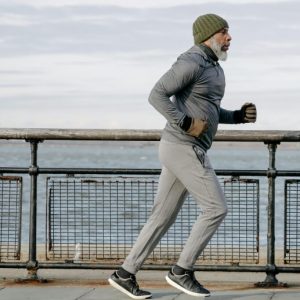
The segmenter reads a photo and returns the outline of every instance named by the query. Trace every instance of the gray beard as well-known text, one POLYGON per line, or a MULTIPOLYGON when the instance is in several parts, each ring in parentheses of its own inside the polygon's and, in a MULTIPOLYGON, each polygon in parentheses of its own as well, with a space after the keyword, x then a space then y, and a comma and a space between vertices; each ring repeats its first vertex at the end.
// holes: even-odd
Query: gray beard
POLYGON ((215 54, 218 58, 218 59, 222 61, 226 61, 228 56, 226 51, 222 51, 221 47, 222 47, 216 40, 214 36, 213 35, 210 39, 210 44, 211 48, 215 54))

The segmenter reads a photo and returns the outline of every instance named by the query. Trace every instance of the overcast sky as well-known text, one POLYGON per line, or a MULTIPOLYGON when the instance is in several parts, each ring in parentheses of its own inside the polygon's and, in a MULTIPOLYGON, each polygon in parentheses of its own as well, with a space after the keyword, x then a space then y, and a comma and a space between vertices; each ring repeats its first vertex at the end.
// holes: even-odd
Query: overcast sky
POLYGON ((300 108, 300 1, 259 1, 225 0, 216 2, 212 1, 190 0, 125 0, 0 0, 0 98, 1 102, 0 127, 99 128, 138 128, 159 129, 165 125, 165 119, 149 105, 148 100, 149 92, 161 75, 168 70, 179 55, 193 45, 192 23, 200 14, 213 13, 221 15, 229 22, 231 34, 233 38, 227 62, 221 62, 226 76, 226 92, 221 105, 228 109, 238 109, 245 102, 257 103, 258 119, 256 124, 238 125, 220 125, 220 129, 265 129, 300 130, 299 114, 300 108))

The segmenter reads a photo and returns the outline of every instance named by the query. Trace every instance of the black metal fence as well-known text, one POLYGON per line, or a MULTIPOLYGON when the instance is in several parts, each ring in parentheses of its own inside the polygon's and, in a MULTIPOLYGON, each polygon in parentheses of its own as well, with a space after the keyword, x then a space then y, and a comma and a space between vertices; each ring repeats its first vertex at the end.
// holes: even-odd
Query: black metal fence
POLYGON ((20 259, 21 237, 21 221, 22 213, 21 215, 22 205, 22 177, 10 176, 0 176, 0 261, 5 260, 16 260, 20 259))
POLYGON ((285 232, 284 247, 284 262, 287 264, 300 264, 300 180, 285 180, 285 202, 284 209, 285 207, 284 216, 284 222, 285 226, 284 230, 285 232))
MULTIPOLYGON (((150 214, 157 187, 158 176, 145 176, 83 177, 48 177, 47 198, 47 259, 55 261, 97 261, 115 263, 125 258, 150 214)), ((217 262, 222 263, 258 263, 259 242, 259 196, 258 180, 233 178, 222 180, 223 185, 229 208, 228 215, 199 259, 199 263, 217 262)), ((201 212, 190 195, 182 208, 176 221, 155 249, 146 263, 162 264, 175 262, 178 258, 184 244, 194 223, 201 212)))
MULTIPOLYGON (((159 141, 160 131, 113 130, 0 129, 0 139, 23 139, 30 143, 31 151, 31 164, 29 168, 13 167, 0 167, 0 243, 0 267, 27 267, 29 279, 38 279, 37 272, 39 268, 115 268, 126 256, 151 210, 160 170, 154 169, 119 169, 75 168, 38 168, 38 144, 44 140, 106 140, 139 141, 159 141), (47 174, 46 193, 47 202, 46 215, 47 219, 45 249, 45 259, 37 259, 37 187, 37 178, 42 174, 47 174), (20 256, 22 219, 22 192, 23 176, 13 176, 8 174, 28 174, 30 178, 30 202, 28 260, 24 261, 20 256)), ((281 142, 300 142, 300 132, 292 131, 218 131, 216 141, 245 142, 262 142, 267 145, 269 153, 269 166, 267 170, 216 170, 223 187, 229 207, 229 214, 199 259, 196 268, 200 270, 243 271, 266 272, 267 276, 262 285, 279 285, 276 275, 280 272, 300 272, 300 228, 299 179, 285 180, 284 239, 284 265, 276 266, 275 231, 275 183, 278 176, 293 177, 300 177, 300 170, 277 170, 275 165, 276 149, 281 142), (260 198, 259 179, 252 177, 266 177, 268 181, 268 223, 266 264, 260 264, 259 225, 259 204, 260 198)), ((200 212, 193 199, 189 196, 175 223, 162 240, 146 263, 144 268, 166 269, 170 263, 176 261, 193 223, 200 212)))

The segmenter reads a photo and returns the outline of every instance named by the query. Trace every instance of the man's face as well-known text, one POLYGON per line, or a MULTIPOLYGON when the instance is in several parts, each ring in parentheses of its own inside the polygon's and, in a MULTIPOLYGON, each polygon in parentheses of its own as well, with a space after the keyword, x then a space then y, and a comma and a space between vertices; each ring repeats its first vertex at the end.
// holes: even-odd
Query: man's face
POLYGON ((228 31, 228 28, 223 28, 223 29, 213 35, 210 39, 205 42, 214 52, 220 60, 226 60, 227 58, 227 52, 230 46, 231 37, 228 31))
POLYGON ((214 36, 215 41, 221 46, 221 50, 226 52, 229 48, 231 39, 232 39, 228 31, 228 28, 223 28, 221 31, 217 32, 214 36))

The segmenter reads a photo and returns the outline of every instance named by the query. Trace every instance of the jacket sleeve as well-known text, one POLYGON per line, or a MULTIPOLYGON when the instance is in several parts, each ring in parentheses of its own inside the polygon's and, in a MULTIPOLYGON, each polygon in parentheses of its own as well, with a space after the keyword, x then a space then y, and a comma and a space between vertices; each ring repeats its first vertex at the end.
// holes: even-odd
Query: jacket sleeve
POLYGON ((234 117, 234 111, 227 110, 222 108, 220 108, 219 121, 219 123, 226 124, 236 124, 234 117))
POLYGON ((151 91, 149 97, 149 103, 159 112, 172 124, 181 125, 185 116, 183 112, 179 111, 175 104, 171 101, 170 97, 174 95, 187 86, 193 82, 199 69, 199 65, 192 61, 187 60, 183 59, 179 59, 159 80, 155 85, 151 91))

